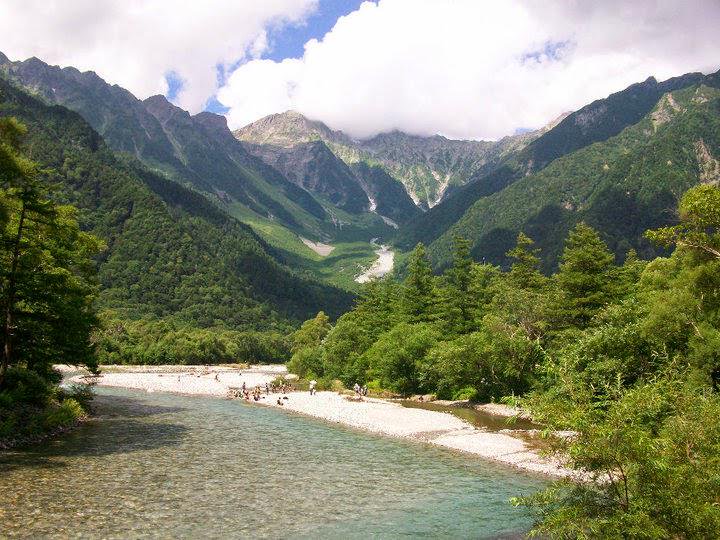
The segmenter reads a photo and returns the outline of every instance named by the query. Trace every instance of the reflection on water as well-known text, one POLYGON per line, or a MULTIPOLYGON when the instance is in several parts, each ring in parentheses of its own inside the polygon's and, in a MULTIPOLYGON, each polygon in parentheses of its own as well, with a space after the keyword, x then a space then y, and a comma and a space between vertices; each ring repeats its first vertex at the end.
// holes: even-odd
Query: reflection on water
POLYGON ((43 447, 0 454, 0 536, 21 537, 234 537, 252 535, 264 537, 363 537, 371 534, 383 537, 412 536, 480 538, 527 530, 528 516, 506 503, 510 496, 529 493, 545 484, 543 480, 473 458, 414 443, 377 437, 277 411, 228 400, 139 393, 115 389, 98 389, 97 419, 43 447))

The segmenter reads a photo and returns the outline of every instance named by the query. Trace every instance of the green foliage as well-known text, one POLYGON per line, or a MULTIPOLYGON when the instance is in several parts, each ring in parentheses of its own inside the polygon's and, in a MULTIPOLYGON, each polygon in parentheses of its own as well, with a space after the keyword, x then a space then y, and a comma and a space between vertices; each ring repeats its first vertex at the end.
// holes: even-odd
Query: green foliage
POLYGON ((319 312, 315 318, 304 322, 301 327, 291 335, 292 351, 293 355, 288 365, 288 369, 302 378, 313 377, 320 378, 324 372, 321 355, 321 344, 331 329, 330 319, 323 312, 319 312))
POLYGON ((99 308, 116 310, 125 317, 137 319, 144 317, 171 318, 189 326, 231 328, 235 330, 288 331, 294 321, 303 319, 323 307, 336 317, 350 304, 351 296, 280 264, 268 253, 269 249, 250 229, 234 220, 203 196, 149 171, 131 158, 118 159, 105 145, 102 139, 77 115, 60 107, 48 107, 0 79, 0 102, 4 114, 15 114, 29 125, 27 144, 33 159, 52 170, 49 180, 59 187, 53 198, 78 206, 78 220, 82 228, 105 240, 108 248, 98 260, 98 275, 101 287, 98 302, 99 308))
POLYGON ((113 313, 104 313, 103 318, 103 327, 94 337, 98 350, 98 356, 101 364, 150 364, 155 365, 170 364, 273 363, 286 362, 290 356, 290 342, 283 334, 271 331, 240 331, 223 328, 196 328, 185 323, 168 320, 141 319, 136 321, 117 319, 113 313))
POLYGON ((8 369, 0 393, 0 449, 5 445, 12 445, 25 441, 31 441, 57 429, 70 426, 87 415, 92 394, 88 387, 78 388, 65 391, 58 388, 53 384, 55 377, 42 377, 34 371, 23 367, 13 366, 8 369))
POLYGON ((507 252, 507 256, 512 262, 508 275, 508 279, 515 288, 535 290, 544 286, 545 280, 540 271, 540 259, 538 256, 540 249, 536 248, 534 241, 522 232, 519 232, 517 239, 516 246, 507 252))
MULTIPOLYGON (((636 117, 620 131, 597 139, 595 143, 557 157, 542 169, 525 169, 530 161, 520 160, 517 164, 520 174, 498 191, 484 192, 474 199, 466 192, 451 198, 422 218, 442 223, 442 207, 458 199, 466 205, 462 213, 446 225, 447 229, 427 246, 434 268, 443 268, 451 262, 454 235, 473 240, 472 253, 475 259, 507 266, 505 254, 519 231, 523 231, 533 238, 542 250, 542 269, 547 274, 555 269, 562 250, 562 239, 573 226, 583 221, 600 232, 612 253, 621 259, 632 247, 644 260, 668 253, 663 245, 656 246, 642 235, 647 229, 677 225, 677 219, 673 212, 678 195, 703 181, 710 183, 718 180, 713 164, 720 152, 720 91, 714 78, 715 88, 699 85, 676 88, 671 95, 679 108, 675 110, 655 93, 653 106, 668 120, 658 122, 652 111, 646 108, 644 117, 636 117)), ((482 191, 495 181, 492 173, 467 187, 482 191)), ((420 235, 419 240, 427 242, 433 238, 420 235)), ((637 103, 631 95, 626 104, 637 103)))
POLYGON ((296 352, 303 349, 316 347, 320 345, 330 330, 331 328, 330 321, 326 314, 322 311, 317 314, 315 318, 304 322, 300 328, 291 335, 292 347, 292 351, 296 352))
MULTIPOLYGON (((658 240, 676 242, 678 248, 670 259, 658 259, 648 264, 626 298, 601 310, 592 325, 577 334, 577 338, 549 356, 542 369, 542 383, 526 401, 538 418, 550 426, 573 430, 578 435, 560 442, 559 449, 570 458, 570 464, 585 473, 591 481, 575 484, 563 483, 520 502, 539 511, 535 533, 552 537, 711 538, 720 525, 718 498, 720 491, 720 394, 720 356, 717 352, 720 341, 720 261, 701 243, 686 243, 683 236, 699 222, 709 224, 720 209, 717 187, 690 190, 680 206, 691 200, 697 213, 681 212, 681 224, 668 236, 668 228, 648 234, 658 240)), ((712 232, 704 241, 712 242, 712 232)))
POLYGON ((383 387, 404 395, 411 394, 421 389, 420 385, 417 364, 422 361, 425 355, 438 340, 440 335, 437 329, 426 323, 413 324, 405 323, 400 323, 379 338, 365 354, 372 378, 377 378, 383 387))
POLYGON ((425 249, 422 244, 418 244, 410 256, 407 268, 407 277, 404 283, 402 304, 404 316, 412 322, 424 322, 429 321, 431 317, 433 293, 432 269, 427 258, 425 249))
POLYGON ((680 224, 647 232, 646 236, 651 240, 669 247, 674 245, 683 246, 699 249, 716 258, 720 258, 720 191, 714 185, 700 185, 690 190, 683 196, 680 206, 680 224))
POLYGON ((561 295, 557 315, 563 324, 579 328, 585 328, 599 311, 613 299, 614 287, 614 257, 596 231, 581 221, 570 233, 565 243, 558 272, 555 276, 561 295))

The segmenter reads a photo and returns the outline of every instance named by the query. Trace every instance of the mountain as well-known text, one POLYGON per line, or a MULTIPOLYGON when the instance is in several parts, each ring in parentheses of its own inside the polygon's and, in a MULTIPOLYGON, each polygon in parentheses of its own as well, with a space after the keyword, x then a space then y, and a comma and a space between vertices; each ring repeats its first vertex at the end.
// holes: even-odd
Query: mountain
POLYGON ((510 153, 492 170, 479 170, 470 179, 467 186, 457 192, 457 196, 449 197, 425 215, 418 216, 407 225, 396 238, 397 245, 408 249, 420 242, 430 244, 448 230, 479 199, 493 194, 525 176, 540 171, 555 159, 596 142, 600 142, 618 134, 625 128, 638 122, 652 109, 666 92, 671 92, 706 80, 702 73, 692 73, 660 82, 651 77, 644 82, 635 84, 606 98, 597 100, 570 114, 564 115, 542 130, 538 137, 516 152, 510 153))
MULTIPOLYGON (((458 234, 472 241, 474 258, 501 264, 506 264, 504 254, 514 243, 516 235, 521 230, 535 239, 542 251, 544 268, 548 271, 555 267, 562 248, 562 239, 574 224, 583 220, 600 231, 613 251, 622 258, 631 247, 646 259, 655 256, 657 250, 642 237, 642 231, 675 222, 672 212, 681 193, 699 182, 720 182, 720 72, 709 76, 692 74, 661 83, 649 80, 612 96, 609 102, 596 102, 568 117, 555 128, 574 134, 583 133, 585 143, 627 127, 616 134, 555 159, 539 171, 527 173, 496 193, 477 199, 457 221, 429 246, 435 265, 442 267, 450 262, 453 235, 458 234)), ((583 143, 576 140, 553 145, 543 141, 546 136, 554 143, 564 140, 551 130, 514 158, 514 163, 521 163, 520 155, 527 151, 549 157, 583 143)))
MULTIPOLYGON (((154 96, 142 101, 123 88, 108 84, 93 72, 80 72, 73 67, 62 68, 50 66, 36 58, 14 63, 3 56, 0 60, 0 72, 48 102, 60 104, 80 114, 107 142, 113 150, 133 155, 152 170, 203 193, 227 207, 228 211, 243 219, 256 222, 247 216, 255 215, 304 236, 323 239, 332 238, 341 226, 344 234, 355 230, 357 235, 371 237, 378 235, 378 228, 387 227, 380 218, 353 220, 351 216, 335 213, 333 200, 324 197, 323 193, 313 194, 287 179, 280 171, 248 152, 230 133, 224 117, 207 112, 192 115, 170 103, 164 96, 154 96)), ((353 190, 334 200, 341 203, 339 209, 359 213, 369 206, 367 195, 353 184, 353 190)))
POLYGON ((287 328, 293 321, 302 320, 322 309, 339 314, 350 304, 351 295, 291 270, 273 258, 270 248, 249 228, 229 216, 199 193, 152 171, 132 156, 115 154, 96 131, 79 115, 62 106, 48 105, 24 92, 12 83, 0 77, 0 115, 16 117, 28 127, 26 152, 44 168, 50 170, 48 182, 56 187, 56 198, 79 207, 79 220, 83 228, 104 239, 107 247, 98 260, 100 290, 99 305, 133 318, 144 317, 168 318, 197 326, 221 325, 238 329, 287 328))
MULTIPOLYGON (((415 136, 398 131, 378 135, 367 140, 356 140, 339 131, 332 130, 322 122, 310 120, 296 111, 288 111, 265 117, 234 132, 235 136, 244 143, 248 150, 270 163, 275 163, 294 150, 302 153, 305 145, 321 141, 341 160, 349 166, 362 162, 371 165, 382 167, 388 176, 401 184, 414 204, 423 209, 431 208, 454 190, 468 182, 477 171, 492 169, 495 163, 507 154, 523 147, 537 136, 536 132, 505 138, 497 142, 451 140, 439 135, 428 137, 415 136)), ((401 222, 420 212, 413 212, 406 215, 385 216, 401 222)), ((374 190, 380 194, 378 200, 382 198, 382 186, 375 186, 374 190)), ((366 192, 372 199, 372 188, 362 185, 366 192)))
POLYGON ((302 188, 325 197, 335 205, 351 213, 360 213, 368 210, 370 206, 368 196, 346 164, 335 156, 321 139, 299 143, 291 147, 268 145, 244 145, 248 150, 276 169, 282 172, 284 176, 302 188))
POLYGON ((336 192, 311 191, 285 177, 281 171, 247 151, 229 130, 224 117, 207 112, 192 115, 171 103, 164 96, 154 96, 141 101, 122 88, 107 83, 94 73, 48 65, 36 58, 14 63, 0 55, 0 72, 45 102, 62 105, 80 114, 106 141, 113 151, 136 158, 150 170, 202 194, 232 217, 252 227, 253 231, 272 246, 274 255, 293 267, 306 269, 321 279, 349 288, 357 288, 354 278, 373 258, 372 238, 389 236, 393 230, 386 218, 369 211, 371 206, 367 193, 345 164, 326 151, 327 159, 317 167, 338 166, 337 178, 352 178, 352 182, 340 186, 336 192), (336 249, 332 256, 320 261, 308 242, 330 242, 336 249))

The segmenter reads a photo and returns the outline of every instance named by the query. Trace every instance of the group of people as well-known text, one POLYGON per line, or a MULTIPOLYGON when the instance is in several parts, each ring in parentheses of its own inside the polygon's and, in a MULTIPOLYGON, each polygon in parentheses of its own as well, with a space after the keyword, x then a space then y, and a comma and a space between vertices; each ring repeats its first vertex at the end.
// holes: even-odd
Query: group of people
POLYGON ((360 386, 358 383, 355 383, 353 388, 356 395, 360 397, 369 395, 368 394, 368 390, 367 385, 360 386))
POLYGON ((239 392, 246 401, 250 401, 251 398, 256 402, 263 398, 263 393, 268 396, 272 393, 279 393, 284 394, 278 397, 277 404, 281 406, 284 405, 283 400, 287 400, 288 398, 285 394, 294 390, 293 386, 288 383, 284 383, 276 385, 275 383, 265 383, 264 387, 260 385, 255 386, 252 390, 248 388, 244 381, 239 392))

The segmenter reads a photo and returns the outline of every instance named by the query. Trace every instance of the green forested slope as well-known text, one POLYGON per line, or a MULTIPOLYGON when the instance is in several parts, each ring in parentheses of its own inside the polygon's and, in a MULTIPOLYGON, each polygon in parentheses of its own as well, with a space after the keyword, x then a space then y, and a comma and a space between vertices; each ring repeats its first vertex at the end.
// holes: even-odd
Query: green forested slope
POLYGON ((420 242, 430 244, 452 227, 475 202, 500 190, 529 174, 538 172, 556 159, 594 143, 603 141, 618 134, 625 128, 638 122, 653 109, 663 94, 701 83, 720 88, 720 76, 716 74, 705 76, 699 73, 691 73, 661 82, 651 78, 589 104, 567 116, 555 126, 520 150, 507 155, 503 161, 492 168, 479 170, 470 180, 468 184, 423 215, 417 217, 401 230, 396 239, 396 244, 408 249, 420 242))
POLYGON ((120 163, 96 132, 78 115, 60 106, 48 106, 0 79, 0 115, 18 117, 28 128, 26 147, 30 156, 52 172, 49 177, 59 187, 55 197, 80 207, 80 224, 106 241, 108 248, 99 259, 100 307, 113 309, 132 317, 150 316, 169 317, 197 326, 222 325, 238 329, 286 327, 289 319, 295 319, 329 306, 338 314, 349 305, 349 295, 296 274, 276 262, 266 251, 266 246, 249 229, 226 215, 200 195, 145 169, 132 159, 120 163))
POLYGON ((554 161, 540 172, 526 176, 501 191, 474 203, 457 223, 431 245, 430 252, 436 266, 448 264, 454 233, 472 240, 472 254, 478 260, 505 264, 504 254, 513 243, 518 231, 524 231, 534 238, 543 251, 543 265, 546 271, 555 266, 566 230, 583 219, 599 230, 615 253, 622 256, 629 248, 634 248, 644 257, 654 257, 656 249, 641 237, 645 229, 664 225, 674 220, 672 211, 680 194, 703 178, 707 181, 718 180, 711 173, 720 155, 720 92, 708 86, 692 86, 663 97, 652 111, 639 122, 606 141, 593 144, 554 161))
MULTIPOLYGON (((246 151, 229 131, 224 117, 207 112, 192 115, 172 104, 163 96, 155 96, 141 101, 123 88, 109 84, 92 72, 81 72, 73 68, 61 68, 49 65, 36 58, 14 63, 0 54, 0 72, 48 102, 62 105, 80 114, 105 140, 112 150, 133 155, 151 170, 207 195, 211 200, 232 210, 233 215, 250 217, 247 222, 269 219, 292 232, 315 239, 333 238, 341 229, 352 229, 362 232, 367 228, 387 228, 378 216, 360 216, 356 219, 339 219, 333 214, 334 206, 330 199, 315 196, 291 182, 278 171, 246 151)), ((374 229, 363 233, 365 241, 378 234, 374 229)), ((366 205, 367 199, 362 192, 359 207, 366 205)))

